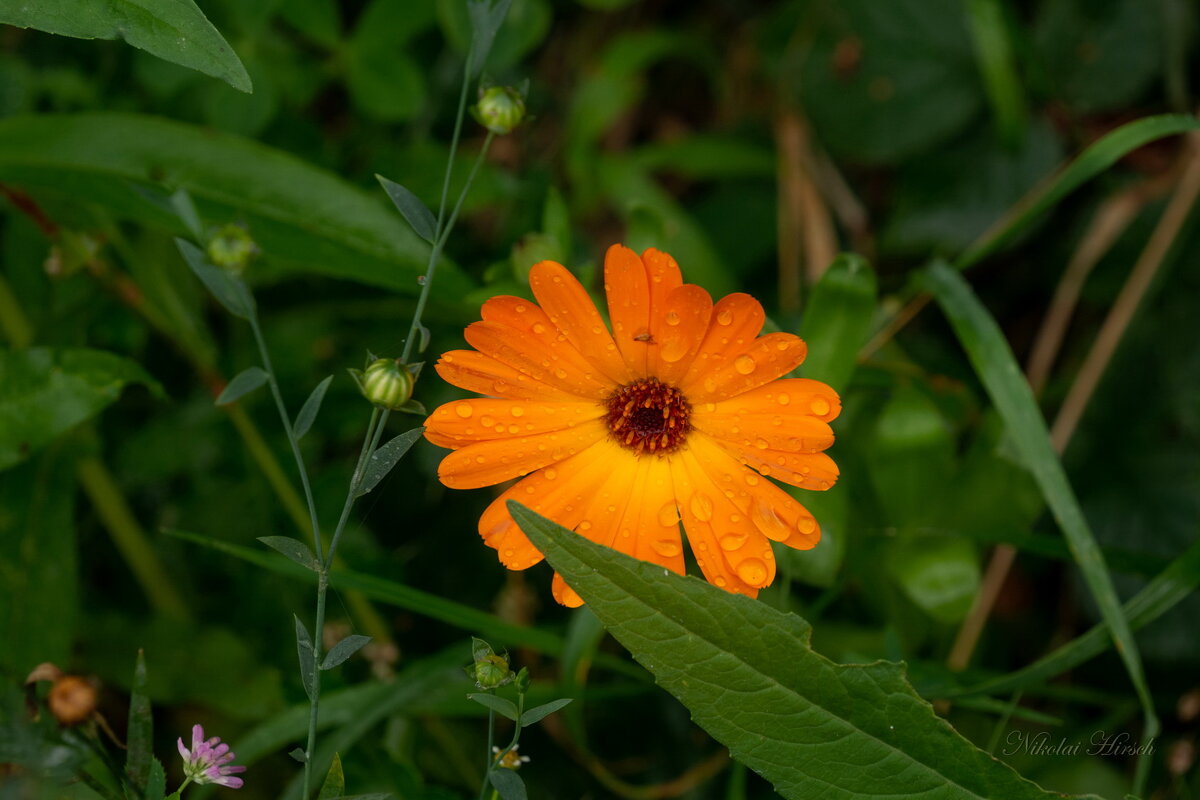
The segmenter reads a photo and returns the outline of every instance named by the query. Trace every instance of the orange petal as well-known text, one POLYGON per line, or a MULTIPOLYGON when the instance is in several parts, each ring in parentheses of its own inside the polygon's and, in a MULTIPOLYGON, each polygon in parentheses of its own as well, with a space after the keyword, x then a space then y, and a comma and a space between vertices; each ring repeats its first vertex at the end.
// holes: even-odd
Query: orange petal
POLYGON ((720 400, 735 397, 781 377, 802 363, 806 354, 806 345, 798 336, 785 333, 771 333, 757 339, 739 355, 715 365, 702 372, 697 372, 695 365, 680 388, 693 404, 720 400))
POLYGON ((768 538, 797 549, 811 549, 819 541, 820 531, 815 519, 800 503, 772 483, 740 464, 718 444, 704 435, 693 435, 689 441, 689 449, 707 474, 726 497, 768 538))
POLYGON ((776 450, 793 453, 816 453, 826 449, 834 442, 834 435, 828 423, 809 415, 783 413, 783 408, 774 413, 758 411, 756 405, 751 405, 743 412, 734 400, 723 403, 708 403, 695 405, 690 420, 695 429, 711 436, 725 444, 735 444, 746 448, 764 450, 776 450))
POLYGON ((632 494, 611 546, 638 559, 659 565, 682 575, 685 569, 679 525, 680 516, 674 492, 669 459, 658 457, 644 457, 637 460, 638 473, 635 479, 636 490, 632 494))
MULTIPOLYGON (((689 544, 706 579, 710 583, 731 592, 757 597, 758 589, 747 584, 739 577, 720 545, 720 537, 714 524, 714 518, 727 535, 733 532, 732 523, 727 522, 731 509, 723 507, 724 515, 717 516, 718 505, 725 505, 726 501, 691 457, 684 453, 670 459, 673 483, 679 508, 689 544)), ((752 527, 747 520, 740 529, 752 532, 752 527)))
POLYGON ((575 455, 594 444, 607 435, 607 426, 599 421, 590 421, 564 430, 510 439, 485 441, 465 446, 447 455, 438 467, 439 479, 448 487, 460 489, 477 488, 502 482, 551 465, 575 455))
POLYGON ((723 298, 713 306, 708 329, 687 374, 680 384, 693 382, 741 354, 755 341, 765 321, 765 313, 760 303, 748 294, 736 293, 723 298))
POLYGON ((661 334, 665 325, 666 303, 671 293, 682 285, 682 277, 678 265, 673 257, 654 248, 648 248, 643 253, 641 258, 647 273, 650 299, 649 326, 651 337, 650 347, 647 351, 647 374, 661 376, 659 371, 661 347, 661 334))
POLYGON ((667 296, 662 307, 661 323, 656 328, 655 338, 658 360, 655 375, 666 384, 677 385, 687 373, 703 341, 711 319, 712 301, 708 293, 699 286, 689 284, 678 287, 667 296))
POLYGON ((565 400, 578 401, 578 396, 543 383, 487 355, 471 350, 454 350, 444 354, 435 365, 436 372, 450 384, 466 390, 489 396, 529 400, 565 400))
POLYGON ((565 581, 559 573, 555 572, 552 581, 552 594, 555 600, 561 605, 571 608, 578 608, 584 604, 583 600, 565 581))
POLYGON ((449 402, 434 410, 425 422, 425 437, 436 445, 455 449, 482 441, 532 436, 548 432, 566 429, 603 416, 606 412, 605 407, 593 402, 575 402, 553 403, 474 398, 449 402))
POLYGON ((516 500, 542 515, 572 530, 581 528, 588 505, 596 495, 596 488, 615 472, 611 449, 600 443, 560 463, 532 474, 508 489, 488 506, 479 520, 479 532, 487 544, 498 551, 501 562, 511 569, 524 569, 541 560, 542 556, 515 523, 508 512, 507 500, 516 500))
MULTIPOLYGON (((478 350, 537 380, 574 395, 599 400, 608 396, 615 387, 595 370, 569 342, 557 340, 560 335, 547 318, 544 323, 534 322, 528 331, 520 331, 508 325, 490 321, 474 322, 465 331, 466 341, 478 350)), ((539 308, 537 314, 544 317, 539 308)))
POLYGON ((839 470, 834 460, 824 453, 794 453, 780 450, 762 449, 721 441, 722 445, 741 463, 763 474, 800 488, 821 491, 829 489, 838 480, 839 470))
POLYGON ((839 395, 828 385, 816 380, 796 378, 778 380, 716 403, 714 410, 718 413, 741 413, 782 414, 789 417, 799 416, 810 416, 828 422, 836 418, 842 409, 839 395))
POLYGON ((755 595, 758 589, 770 584, 775 574, 775 560, 768 540, 733 498, 729 497, 695 453, 690 449, 673 460, 675 477, 679 482, 680 499, 690 543, 701 567, 711 583, 732 592, 755 595))
POLYGON ((607 252, 605 262, 605 287, 610 318, 612 322, 614 339, 626 363, 635 377, 644 377, 649 374, 647 370, 648 351, 650 346, 650 293, 647 273, 643 262, 634 251, 622 245, 613 245, 607 252))
POLYGON ((529 276, 530 286, 549 319, 567 338, 583 356, 593 363, 597 369, 615 383, 622 384, 629 382, 632 376, 613 339, 588 293, 571 272, 555 262, 544 261, 534 265, 529 276))

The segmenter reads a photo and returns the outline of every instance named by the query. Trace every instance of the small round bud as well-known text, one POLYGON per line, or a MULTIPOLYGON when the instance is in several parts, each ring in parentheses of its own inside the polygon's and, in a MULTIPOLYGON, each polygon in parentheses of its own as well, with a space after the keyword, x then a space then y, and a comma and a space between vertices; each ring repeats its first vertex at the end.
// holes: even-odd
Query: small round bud
POLYGON ((240 275, 252 259, 259 253, 259 249, 244 226, 232 223, 219 228, 209 240, 206 251, 209 259, 213 264, 240 275))
POLYGON ((481 89, 479 101, 472 109, 473 116, 488 130, 499 135, 506 135, 519 126, 525 115, 525 102, 520 92, 509 87, 496 87, 481 89))
POLYGON ((503 656, 493 654, 475 662, 475 677, 477 685, 484 689, 495 689, 512 681, 512 674, 507 661, 503 656))
POLYGON ((47 704, 51 712, 61 725, 70 726, 78 724, 91 717, 96 708, 97 694, 95 688, 81 676, 65 675, 55 680, 47 697, 47 704))
POLYGON ((395 359, 377 359, 369 365, 361 377, 361 385, 364 396, 375 405, 391 410, 397 410, 404 406, 411 399, 413 388, 413 376, 406 366, 395 359))

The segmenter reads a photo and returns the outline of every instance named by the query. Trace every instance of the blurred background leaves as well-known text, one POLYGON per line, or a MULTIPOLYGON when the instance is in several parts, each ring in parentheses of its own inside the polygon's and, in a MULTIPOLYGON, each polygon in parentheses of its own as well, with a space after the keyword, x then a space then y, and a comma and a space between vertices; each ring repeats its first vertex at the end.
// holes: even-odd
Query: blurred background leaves
MULTIPOLYGON (((802 374, 835 383, 845 402, 833 453, 843 476, 822 496, 797 490, 826 532, 816 551, 780 553, 784 576, 761 600, 813 622, 815 650, 839 663, 904 659, 928 699, 1024 667, 1100 619, 1055 522, 951 328, 936 310, 901 314, 916 295, 911 279, 934 255, 959 256, 1067 159, 1131 119, 1194 109, 1197 10, 1188 0, 662 2, 658 0, 515 0, 483 71, 496 84, 530 83, 528 125, 493 144, 432 290, 429 357, 455 347, 486 296, 524 293, 529 266, 545 257, 565 262, 594 290, 602 250, 613 241, 663 248, 713 294, 747 290, 764 301, 774 325, 806 336, 811 357, 802 374), (944 665, 985 591, 996 544, 1015 548, 964 673, 944 665)), ((395 213, 373 175, 387 175, 436 208, 468 28, 465 9, 452 0, 198 0, 197 5, 245 68, 253 93, 119 42, 89 41, 0 26, 0 328, 3 332, 0 438, 19 454, 0 475, 2 672, 11 686, 43 660, 102 680, 101 709, 122 732, 134 654, 145 648, 158 751, 174 781, 169 747, 195 720, 260 748, 244 794, 271 797, 293 777, 300 687, 288 614, 307 607, 309 587, 291 575, 158 531, 178 528, 245 548, 266 534, 307 538, 281 436, 263 395, 217 410, 212 398, 256 356, 249 332, 212 305, 173 248, 181 220, 151 198, 187 188, 206 232, 241 223, 263 251, 249 271, 280 380, 294 410, 326 375, 336 375, 305 446, 320 507, 338 507, 369 411, 345 370, 400 351, 427 249, 395 213), (72 392, 72 413, 43 425, 21 416, 11 365, 83 351, 121 368, 72 392)), ((771 797, 765 782, 704 760, 718 750, 613 642, 550 602, 545 569, 506 574, 474 533, 490 492, 450 493, 434 480, 440 450, 420 443, 352 518, 341 553, 349 570, 384 584, 348 586, 331 599, 329 639, 365 632, 377 639, 330 675, 325 737, 342 752, 348 789, 430 799, 473 795, 482 766, 483 722, 454 663, 469 661, 468 625, 527 630, 512 646, 549 697, 568 684, 577 702, 521 736, 532 796, 633 796, 663 788, 684 797, 771 797), (423 613, 423 596, 445 602, 423 613)), ((1068 476, 1125 601, 1194 543, 1200 526, 1200 367, 1193 341, 1200 243, 1187 203, 1062 452, 1068 476)), ((1196 157, 1181 137, 1154 137, 1024 225, 965 275, 1023 365, 1046 338, 1045 317, 1062 319, 1062 335, 1036 388, 1047 420, 1068 406, 1101 330, 1196 157)), ((1011 721, 1007 694, 943 708, 957 730, 982 747, 998 727, 1086 741, 1096 729, 1141 731, 1137 699, 1112 649, 1057 678, 1026 687, 1011 721)), ((1197 738, 1195 594, 1136 634, 1164 730, 1151 764, 1153 797, 1191 797, 1200 789, 1186 746, 1197 738)), ((1128 758, 1001 756, 1049 789, 1119 795, 1133 785, 1128 758)), ((429 408, 458 394, 427 371, 415 395, 429 408)), ((469 125, 452 193, 481 145, 484 131, 469 125)), ((66 370, 43 375, 47 386, 77 385, 66 370)))

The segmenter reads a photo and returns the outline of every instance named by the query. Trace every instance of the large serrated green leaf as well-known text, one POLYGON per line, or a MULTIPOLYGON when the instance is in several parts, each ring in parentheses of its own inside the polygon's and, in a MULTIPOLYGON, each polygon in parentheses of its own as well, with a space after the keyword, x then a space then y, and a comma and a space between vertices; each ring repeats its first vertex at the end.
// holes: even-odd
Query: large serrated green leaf
POLYGON ((252 91, 251 81, 242 63, 226 41, 192 0, 40 0, 33 2, 0 4, 0 22, 24 28, 31 28, 69 37, 89 39, 121 39, 162 59, 182 65, 225 81, 235 88, 248 93, 252 91))
POLYGON ((39 348, 0 352, 0 469, 10 467, 100 411, 117 399, 128 383, 141 383, 159 391, 158 385, 136 362, 104 351, 81 348, 39 348))
POLYGON ((902 665, 884 662, 862 665, 837 665, 809 647, 811 627, 800 617, 775 610, 758 601, 725 592, 693 578, 681 577, 588 541, 512 501, 509 510, 528 537, 582 597, 611 632, 666 688, 689 708, 695 721, 728 747, 735 758, 765 776, 785 798, 821 799, 885 797, 1038 799, 1062 798, 1044 791, 957 734, 907 682, 902 665))
MULTIPOLYGON (((185 234, 179 219, 142 197, 132 185, 152 182, 187 191, 195 201, 202 218, 209 223, 243 221, 266 258, 275 265, 417 294, 429 257, 429 247, 384 203, 335 176, 291 155, 244 138, 178 122, 143 115, 112 113, 24 116, 0 120, 0 180, 36 189, 47 189, 106 206, 115 215, 185 234)), ((468 280, 451 265, 443 263, 438 269, 438 291, 446 297, 463 297, 470 289, 468 280)))

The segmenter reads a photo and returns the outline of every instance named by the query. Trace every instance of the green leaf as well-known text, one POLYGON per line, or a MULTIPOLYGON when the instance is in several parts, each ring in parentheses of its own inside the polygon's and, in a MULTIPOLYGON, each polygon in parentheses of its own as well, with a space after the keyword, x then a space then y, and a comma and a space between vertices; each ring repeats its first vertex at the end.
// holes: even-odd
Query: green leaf
POLYGON ((515 704, 508 700, 489 693, 471 693, 466 696, 477 703, 490 709, 512 721, 516 722, 518 718, 518 710, 515 704))
POLYGON ((313 696, 316 678, 316 673, 314 661, 314 647, 312 639, 302 621, 294 615, 299 665, 302 683, 306 693, 311 700, 313 696))
POLYGON ((432 244, 435 239, 437 221, 432 213, 419 198, 405 187, 377 174, 376 178, 385 190, 397 209, 417 234, 426 241, 432 244))
POLYGON ((267 536, 258 538, 258 540, 306 569, 316 571, 319 567, 318 561, 310 548, 302 542, 293 538, 282 536, 267 536))
POLYGON ((957 269, 965 269, 994 253, 1030 226, 1045 212, 1082 184, 1106 170, 1131 151, 1158 139, 1200 129, 1200 120, 1186 115, 1159 115, 1144 118, 1122 125, 1089 146, 1071 163, 1058 171, 1053 177, 1034 188, 953 262, 957 269))
POLYGON ((998 326, 960 274, 944 262, 937 261, 926 271, 924 283, 941 306, 1004 422, 1023 462, 1033 475, 1065 536, 1074 558, 1109 629, 1143 706, 1146 719, 1143 740, 1147 741, 1157 734, 1158 725, 1136 642, 1119 602, 1105 561, 1055 452, 1036 400, 998 326))
POLYGON ((297 747, 290 751, 288 755, 298 762, 303 763, 307 761, 307 756, 305 752, 302 748, 297 747))
POLYGON ((149 782, 153 752, 153 721, 150 702, 147 692, 147 673, 144 652, 139 649, 136 663, 130 700, 125 771, 135 787, 149 794, 149 782))
POLYGON ((991 798, 1051 800, 1062 796, 1045 792, 955 733, 908 684, 901 665, 884 662, 862 665, 837 665, 810 649, 811 627, 797 615, 784 613, 744 596, 727 593, 694 578, 686 578, 593 543, 511 501, 508 508, 523 531, 622 644, 655 675, 658 682, 687 706, 696 722, 730 750, 732 756, 764 776, 787 799, 917 796, 929 798, 991 798))
POLYGON ((515 770, 497 768, 491 770, 488 775, 489 781, 499 794, 502 800, 527 800, 527 793, 523 781, 515 770))
POLYGON ((225 81, 235 88, 248 93, 252 91, 251 81, 237 55, 192 0, 39 0, 35 3, 6 3, 0 7, 0 22, 23 28, 32 28, 59 35, 87 39, 121 39, 162 59, 182 65, 225 81))
MULTIPOLYGON (((205 220, 243 222, 263 254, 264 262, 275 266, 361 282, 414 295, 420 291, 415 278, 425 272, 430 250, 393 212, 370 195, 333 174, 288 154, 251 140, 202 127, 149 116, 117 113, 85 113, 0 118, 0 180, 29 188, 68 193, 70 198, 102 204, 117 216, 183 234, 183 227, 176 215, 146 201, 129 184, 146 184, 149 176, 162 185, 188 190, 205 220)), ((449 263, 439 265, 438 286, 449 297, 465 297, 472 284, 449 263)))
POLYGON ((521 715, 519 722, 522 727, 527 727, 537 723, 547 716, 561 709, 572 702, 573 698, 562 698, 535 707, 527 710, 521 715))
POLYGON ((1011 146, 1020 141, 1027 115, 1026 101, 1014 61, 1010 22, 1005 13, 1005 6, 998 0, 968 0, 966 6, 967 18, 975 48, 976 57, 995 119, 996 129, 1002 141, 1011 146))
POLYGON ((293 428, 293 434, 297 441, 302 438, 310 429, 320 409, 324 397, 333 378, 332 374, 318 384, 307 399, 298 413, 293 428))
POLYGON ((825 382, 839 392, 843 391, 856 368, 857 354, 870 333, 872 316, 875 310, 877 290, 876 277, 868 261, 857 255, 841 254, 830 265, 816 285, 806 306, 804 318, 799 333, 808 345, 808 355, 800 370, 803 376, 825 382))
POLYGON ((345 782, 343 770, 339 754, 335 752, 324 781, 318 795, 317 800, 332 800, 343 795, 345 790, 345 782))
POLYGON ((978 554, 972 542, 957 538, 935 538, 909 535, 897 540, 887 551, 887 569, 910 599, 919 607, 942 624, 957 624, 966 616, 979 589, 981 580, 978 554))
MULTIPOLYGON (((1061 646, 1032 664, 1015 671, 979 684, 947 691, 941 694, 951 698, 983 694, 1004 694, 1036 684, 1063 673, 1106 651, 1114 643, 1105 624, 1098 624, 1079 637, 1061 646)), ((1121 608, 1133 631, 1141 629, 1193 594, 1200 585, 1200 541, 1199 539, 1121 608)))
POLYGON ((214 403, 219 406, 231 404, 264 385, 268 379, 268 374, 258 366, 252 366, 239 373, 228 383, 214 403))
POLYGON ((163 800, 166 793, 166 778, 165 771, 161 763, 157 758, 151 757, 150 762, 150 766, 144 796, 145 800, 163 800))
POLYGON ((0 470, 16 464, 99 412, 116 400, 125 386, 131 383, 140 383, 161 394, 161 388, 136 362, 108 352, 83 348, 39 348, 0 351, 0 470))
POLYGON ((479 74, 485 64, 490 53, 496 36, 512 3, 512 0, 468 0, 467 8, 471 29, 471 42, 470 51, 472 56, 471 67, 472 76, 479 74))
POLYGON ((194 203, 185 189, 179 189, 170 196, 167 201, 171 209, 175 212, 196 241, 203 241, 205 237, 205 231, 194 203))
POLYGON ((243 282, 225 270, 209 263, 206 254, 194 244, 182 238, 176 238, 176 244, 189 267, 204 284, 215 298, 232 314, 240 318, 248 320, 254 315, 256 306, 253 297, 243 282))
POLYGON ((787 84, 801 101, 821 139, 831 150, 853 159, 876 163, 894 162, 926 150, 963 129, 982 110, 979 78, 961 1, 957 0, 893 0, 882 4, 872 0, 845 0, 811 9, 802 24, 813 41, 799 49, 798 75, 787 84))
POLYGON ((360 497, 368 493, 380 483, 419 438, 425 428, 419 427, 397 436, 376 450, 372 455, 365 468, 363 477, 356 491, 355 496, 360 497))
POLYGON ((371 636, 353 634, 344 638, 329 650, 320 666, 321 670, 329 670, 341 664, 361 648, 371 641, 371 636))

